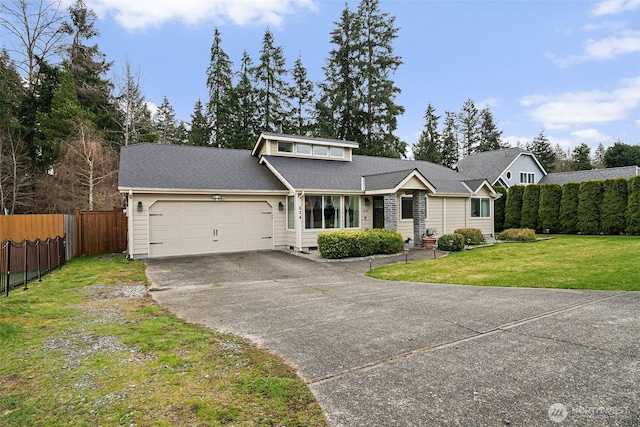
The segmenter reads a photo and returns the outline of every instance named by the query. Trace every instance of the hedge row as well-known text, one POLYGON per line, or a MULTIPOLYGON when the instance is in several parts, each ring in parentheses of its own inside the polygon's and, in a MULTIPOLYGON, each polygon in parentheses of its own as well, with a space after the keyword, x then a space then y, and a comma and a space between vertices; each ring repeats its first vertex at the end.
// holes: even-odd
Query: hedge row
POLYGON ((393 254, 404 251, 404 241, 402 235, 395 230, 379 229, 366 229, 362 230, 322 232, 318 236, 318 249, 322 257, 330 259, 339 259, 349 257, 361 257, 376 254, 393 254))
MULTIPOLYGON (((621 179, 613 179, 602 181, 587 181, 580 183, 568 183, 562 186, 555 184, 540 184, 510 187, 506 192, 506 200, 495 206, 495 231, 511 228, 528 228, 541 232, 573 234, 618 234, 623 233, 640 234, 640 175, 629 180, 621 179), (504 216, 500 211, 504 205, 504 216)), ((505 193, 503 188, 497 186, 497 191, 505 193)))

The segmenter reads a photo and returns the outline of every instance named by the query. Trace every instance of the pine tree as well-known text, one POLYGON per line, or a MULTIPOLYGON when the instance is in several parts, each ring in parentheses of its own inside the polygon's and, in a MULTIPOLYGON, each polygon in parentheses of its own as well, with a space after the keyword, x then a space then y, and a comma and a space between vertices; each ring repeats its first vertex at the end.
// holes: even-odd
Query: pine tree
POLYGON ((442 156, 442 165, 446 166, 453 169, 457 163, 459 158, 458 149, 459 144, 458 141, 458 134, 456 126, 456 114, 452 112, 445 112, 445 117, 444 128, 442 134, 442 146, 441 150, 442 156))
POLYGON ((599 143, 594 154, 593 158, 593 162, 592 162, 594 166, 595 167, 599 169, 605 168, 605 163, 604 159, 605 151, 604 147, 602 143, 599 143))
POLYGON ((206 117, 203 113, 203 107, 201 102, 198 98, 194 106, 194 110, 191 116, 191 121, 190 128, 188 132, 188 145, 207 146, 211 143, 211 130, 206 117))
POLYGON ((397 127, 397 118, 404 113, 405 108, 395 103, 395 98, 401 91, 390 78, 397 70, 402 63, 401 58, 394 54, 393 43, 397 37, 398 29, 395 25, 395 17, 380 11, 379 6, 379 0, 361 0, 358 8, 357 15, 360 40, 356 45, 359 51, 359 59, 358 66, 363 80, 361 89, 364 119, 364 140, 358 151, 362 154, 391 157, 405 157, 406 144, 393 134, 397 127))
POLYGON ((640 145, 631 145, 618 141, 613 145, 607 148, 603 156, 604 163, 607 168, 640 165, 640 145))
POLYGON ((296 59, 292 73, 293 81, 291 87, 290 98, 292 102, 292 110, 290 114, 292 132, 301 135, 308 135, 311 130, 311 117, 315 96, 313 83, 307 78, 307 69, 303 66, 301 56, 296 59))
POLYGON ((274 125, 276 121, 281 120, 285 123, 284 128, 287 128, 289 118, 287 114, 290 110, 290 102, 288 97, 291 91, 287 79, 287 70, 285 67, 285 59, 283 50, 281 46, 275 46, 273 34, 268 28, 264 33, 262 48, 260 51, 260 61, 254 70, 254 75, 257 83, 258 107, 261 114, 260 125, 261 130, 274 131, 275 129, 274 125))
POLYGON ((554 165, 552 170, 555 172, 565 172, 573 170, 570 163, 570 153, 562 149, 560 145, 557 143, 554 149, 555 158, 554 165))
POLYGON ((148 138, 149 118, 150 114, 142 92, 140 71, 134 72, 131 67, 131 64, 127 58, 124 68, 124 74, 121 79, 115 81, 118 89, 116 100, 121 112, 120 117, 121 118, 120 125, 122 131, 124 147, 130 144, 142 142, 149 142, 148 138))
POLYGON ((532 153, 533 153, 536 158, 547 173, 554 171, 556 166, 557 154, 552 148, 548 138, 542 129, 539 134, 534 138, 532 142, 526 144, 526 149, 532 153))
POLYGON ((158 143, 165 144, 175 144, 180 143, 178 132, 178 125, 175 114, 175 111, 173 107, 166 96, 165 96, 161 105, 157 109, 154 115, 154 122, 159 135, 158 143))
POLYGON ((207 117, 210 127, 211 144, 220 147, 229 147, 233 144, 229 141, 231 131, 228 130, 233 112, 233 82, 232 63, 227 54, 222 48, 221 43, 221 35, 217 27, 214 29, 214 39, 210 51, 210 62, 207 72, 207 87, 209 91, 209 99, 207 103, 207 117))
POLYGON ((92 120, 97 130, 102 131, 110 142, 117 143, 121 142, 119 127, 119 111, 111 95, 113 84, 105 78, 112 64, 106 61, 106 56, 99 49, 97 44, 89 45, 93 39, 99 36, 99 32, 95 25, 97 16, 92 9, 88 9, 83 0, 77 0, 69 9, 71 23, 66 23, 64 30, 73 37, 67 52, 68 56, 67 62, 74 79, 78 99, 82 107, 93 115, 92 120))
POLYGON ((357 47, 360 31, 356 14, 350 11, 346 3, 340 21, 335 23, 336 27, 331 33, 330 42, 337 47, 330 51, 326 64, 323 68, 325 79, 319 85, 321 92, 320 99, 316 105, 316 117, 315 132, 316 136, 352 141, 360 143, 364 143, 363 124, 362 119, 363 113, 359 95, 359 90, 362 85, 362 77, 357 66, 359 52, 357 47))
POLYGON ((458 121, 457 128, 460 133, 461 153, 463 157, 471 155, 477 151, 481 140, 480 115, 474 103, 471 99, 468 99, 462 107, 461 111, 458 115, 458 121))
POLYGON ((498 129, 493 116, 488 105, 480 111, 480 140, 476 151, 480 152, 497 150, 508 147, 503 143, 501 142, 501 138, 503 131, 499 130, 498 129))
POLYGON ((590 148, 587 144, 583 143, 575 147, 572 152, 571 159, 572 165, 575 170, 589 170, 594 168, 591 162, 590 152, 590 148))
POLYGON ((234 148, 250 149, 253 145, 261 132, 260 125, 260 120, 258 108, 257 91, 253 83, 254 79, 253 74, 254 67, 251 58, 248 53, 244 50, 241 62, 241 68, 239 72, 239 79, 229 99, 233 102, 232 110, 231 123, 229 127, 229 147, 234 148))
POLYGON ((441 151, 441 137, 438 131, 438 123, 440 116, 435 115, 435 109, 431 103, 429 103, 425 112, 425 126, 419 137, 418 141, 413 147, 413 152, 415 160, 424 160, 439 164, 441 163, 443 159, 441 151))

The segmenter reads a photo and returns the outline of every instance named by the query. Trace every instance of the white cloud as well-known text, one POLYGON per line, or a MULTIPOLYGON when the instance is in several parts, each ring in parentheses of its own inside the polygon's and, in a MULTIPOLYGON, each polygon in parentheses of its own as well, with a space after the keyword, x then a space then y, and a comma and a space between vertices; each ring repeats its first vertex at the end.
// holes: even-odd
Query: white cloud
POLYGON ((608 92, 599 90, 571 92, 555 95, 541 95, 537 94, 523 97, 520 101, 523 106, 532 108, 528 113, 535 121, 539 122, 547 129, 570 129, 575 126, 591 126, 598 123, 605 123, 625 119, 634 111, 640 103, 640 76, 621 80, 619 88, 608 92))
POLYGON ((576 137, 580 141, 592 146, 592 143, 603 143, 611 141, 612 139, 611 137, 602 133, 596 129, 592 128, 585 129, 571 132, 570 131, 570 135, 576 137))
POLYGON ((640 0, 605 0, 597 3, 592 13, 595 16, 610 15, 617 14, 629 11, 633 11, 640 8, 640 0))
POLYGON ((243 26, 255 24, 280 26, 284 16, 295 13, 301 9, 315 10, 316 6, 315 0, 86 0, 87 6, 93 9, 102 19, 107 15, 113 15, 115 20, 123 27, 128 30, 142 30, 148 27, 158 27, 167 22, 177 20, 189 25, 193 25, 209 19, 214 19, 222 22, 229 21, 237 25, 243 26))
POLYGON ((610 59, 616 56, 638 52, 640 52, 640 30, 624 30, 616 35, 599 40, 587 39, 583 44, 583 53, 578 55, 571 55, 564 58, 548 52, 544 55, 561 68, 565 68, 573 64, 590 60, 597 60, 610 59))

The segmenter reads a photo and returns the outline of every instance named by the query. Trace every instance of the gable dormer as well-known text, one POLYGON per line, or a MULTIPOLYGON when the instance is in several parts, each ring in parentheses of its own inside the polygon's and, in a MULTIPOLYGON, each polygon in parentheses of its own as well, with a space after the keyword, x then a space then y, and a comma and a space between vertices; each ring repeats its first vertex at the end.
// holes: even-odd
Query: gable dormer
POLYGON ((263 132, 258 139, 252 151, 252 155, 260 157, 264 155, 288 157, 305 158, 339 161, 352 161, 353 149, 358 148, 358 144, 353 142, 330 139, 309 137, 305 136, 290 135, 279 133, 263 132))

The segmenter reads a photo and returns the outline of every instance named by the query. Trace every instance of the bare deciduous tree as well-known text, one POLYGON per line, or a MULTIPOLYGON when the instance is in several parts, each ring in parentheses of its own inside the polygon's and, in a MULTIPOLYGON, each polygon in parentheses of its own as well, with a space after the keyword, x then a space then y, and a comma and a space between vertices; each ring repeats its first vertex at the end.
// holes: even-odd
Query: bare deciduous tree
POLYGON ((150 113, 146 105, 144 96, 141 86, 141 81, 142 77, 139 69, 133 71, 129 59, 127 59, 123 71, 123 75, 115 78, 115 82, 118 94, 116 100, 119 107, 122 113, 122 118, 119 124, 122 130, 124 145, 127 146, 130 144, 141 142, 140 134, 145 134, 143 127, 149 127, 150 121, 150 113))
POLYGON ((7 47, 10 51, 15 53, 19 58, 17 65, 27 78, 30 87, 36 83, 38 63, 40 59, 48 62, 54 55, 58 55, 66 34, 63 30, 63 25, 66 15, 61 7, 61 0, 13 0, 0 3, 0 26, 4 27, 13 37, 13 47, 7 47))
POLYGON ((8 131, 0 130, 0 214, 5 213, 11 214, 20 211, 25 211, 31 206, 28 196, 30 193, 28 189, 30 182, 27 170, 27 166, 29 162, 24 143, 20 138, 8 131))

